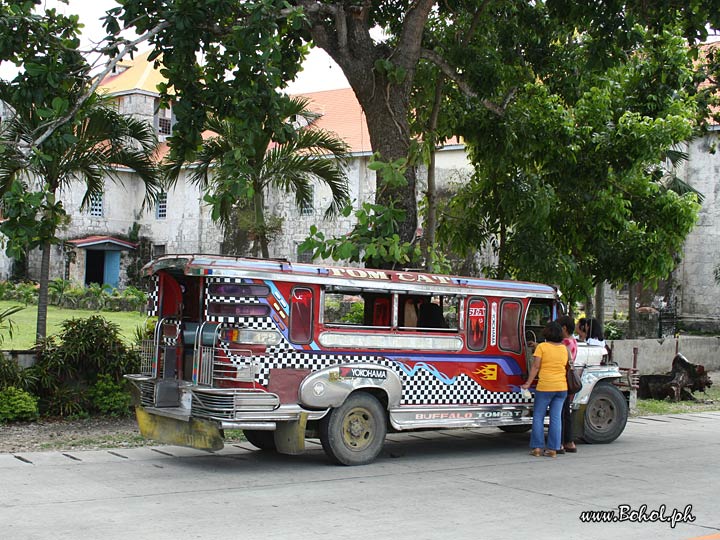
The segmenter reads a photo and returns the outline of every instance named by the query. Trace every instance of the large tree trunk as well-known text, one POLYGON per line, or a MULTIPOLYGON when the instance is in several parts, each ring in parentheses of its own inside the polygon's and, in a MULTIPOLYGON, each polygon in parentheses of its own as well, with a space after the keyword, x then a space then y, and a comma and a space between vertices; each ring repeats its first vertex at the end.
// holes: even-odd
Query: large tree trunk
MULTIPOLYGON (((379 153, 382 161, 387 162, 408 157, 410 144, 409 111, 409 99, 417 64, 420 58, 422 34, 429 14, 436 0, 419 0, 409 5, 402 22, 402 29, 394 48, 383 42, 375 43, 370 34, 371 25, 369 14, 370 4, 360 4, 346 7, 342 4, 320 4, 309 0, 299 2, 304 5, 311 24, 311 35, 315 44, 326 51, 341 68, 365 113, 373 151, 379 153)), ((406 212, 405 222, 399 224, 397 233, 403 241, 413 241, 416 235, 417 223, 416 196, 416 170, 409 166, 406 173, 407 185, 402 187, 386 186, 382 178, 377 178, 376 203, 385 204, 392 200, 396 206, 406 212)))
POLYGON ((264 200, 264 194, 262 190, 256 188, 253 195, 254 224, 255 228, 255 232, 252 251, 254 257, 261 256, 266 259, 269 258, 269 253, 265 215, 264 200))
POLYGON ((46 338, 47 327, 48 294, 50 265, 51 243, 45 242, 42 246, 42 253, 40 273, 38 297, 37 323, 36 328, 36 343, 39 343, 46 338))
POLYGON ((425 269, 432 272, 432 258, 431 254, 435 243, 437 215, 437 201, 436 178, 435 174, 436 156, 435 148, 437 143, 437 137, 436 133, 443 92, 444 82, 444 77, 439 74, 436 83, 434 101, 428 127, 428 137, 430 137, 430 156, 428 164, 427 179, 427 213, 423 229, 423 253, 425 260, 425 269))
POLYGON ((604 327, 604 314, 605 310, 604 295, 604 282, 601 282, 596 285, 595 304, 595 316, 603 329, 604 327))

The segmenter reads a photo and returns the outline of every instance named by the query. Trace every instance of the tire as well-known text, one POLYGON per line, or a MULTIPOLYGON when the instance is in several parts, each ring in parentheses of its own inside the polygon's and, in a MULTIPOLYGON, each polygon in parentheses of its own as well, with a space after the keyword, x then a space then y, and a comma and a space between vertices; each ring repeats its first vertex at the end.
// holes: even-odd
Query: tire
POLYGON ((601 383, 596 385, 591 394, 584 415, 583 438, 589 444, 604 444, 609 443, 617 439, 624 429, 628 418, 628 406, 624 396, 618 389, 610 384, 601 383))
POLYGON ((532 429, 532 424, 519 424, 517 425, 498 426, 501 431, 508 433, 526 433, 532 429))
POLYGON ((276 449, 274 435, 274 431, 260 430, 243 430, 244 435, 249 442, 260 450, 269 451, 275 451, 276 449))
POLYGON ((340 407, 333 409, 320 421, 320 439, 326 455, 335 463, 345 465, 361 465, 369 463, 375 459, 382 449, 387 431, 387 419, 385 410, 376 397, 364 392, 357 392, 350 395, 340 407))

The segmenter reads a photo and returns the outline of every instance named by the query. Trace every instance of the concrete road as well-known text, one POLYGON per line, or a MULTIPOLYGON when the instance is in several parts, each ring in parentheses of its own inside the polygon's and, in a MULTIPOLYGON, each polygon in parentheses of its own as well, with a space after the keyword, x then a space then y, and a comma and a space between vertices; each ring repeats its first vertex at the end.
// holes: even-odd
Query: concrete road
POLYGON ((373 465, 359 467, 330 466, 317 441, 308 441, 306 455, 290 457, 254 451, 251 445, 230 446, 214 454, 176 447, 152 447, 106 451, 48 452, 0 455, 0 537, 4 540, 55 539, 89 540, 280 539, 358 539, 391 540, 492 539, 661 539, 720 538, 720 412, 635 418, 617 441, 609 445, 579 445, 579 454, 537 459, 528 455, 529 434, 506 434, 496 430, 466 430, 390 435, 383 454, 373 465), (605 512, 592 518, 620 519, 614 522, 582 522, 582 512, 605 512))

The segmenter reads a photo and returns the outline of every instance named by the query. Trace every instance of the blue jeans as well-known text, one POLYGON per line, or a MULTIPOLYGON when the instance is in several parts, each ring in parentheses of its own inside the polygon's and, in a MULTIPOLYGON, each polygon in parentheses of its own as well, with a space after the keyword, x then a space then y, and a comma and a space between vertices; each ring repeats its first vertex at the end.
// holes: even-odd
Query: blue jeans
POLYGON ((536 391, 534 398, 533 420, 530 444, 530 448, 546 448, 552 450, 557 450, 561 448, 561 421, 563 404, 567 395, 567 391, 536 391), (550 421, 548 431, 548 436, 547 445, 545 445, 544 426, 544 418, 549 406, 550 412, 550 421))

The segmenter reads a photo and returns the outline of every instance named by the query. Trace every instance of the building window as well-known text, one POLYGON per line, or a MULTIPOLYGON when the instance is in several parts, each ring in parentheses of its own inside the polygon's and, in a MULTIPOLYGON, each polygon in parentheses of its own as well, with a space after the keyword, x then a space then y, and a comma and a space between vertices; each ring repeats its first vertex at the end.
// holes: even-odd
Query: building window
POLYGON ((168 118, 159 118, 158 123, 158 130, 159 134, 167 136, 171 134, 171 120, 168 118))
POLYGON ((157 125, 158 135, 162 137, 166 137, 172 135, 172 110, 169 108, 159 108, 157 114, 157 125))
POLYGON ((154 244, 152 247, 152 258, 156 258, 166 254, 166 246, 164 245, 154 244))
POLYGON ((302 252, 299 250, 299 246, 298 246, 296 259, 298 263, 312 263, 313 259, 312 257, 313 253, 312 249, 307 251, 302 252))
POLYGON ((102 191, 101 193, 91 194, 90 197, 89 209, 88 211, 90 216, 97 217, 102 217, 104 214, 104 194, 102 191))
POLYGON ((156 206, 156 219, 161 220, 166 219, 167 215, 167 193, 163 192, 158 195, 156 206))
POLYGON ((314 186, 309 186, 309 196, 308 201, 302 204, 300 208, 300 214, 303 216, 310 216, 314 215, 315 197, 315 190, 314 186))

